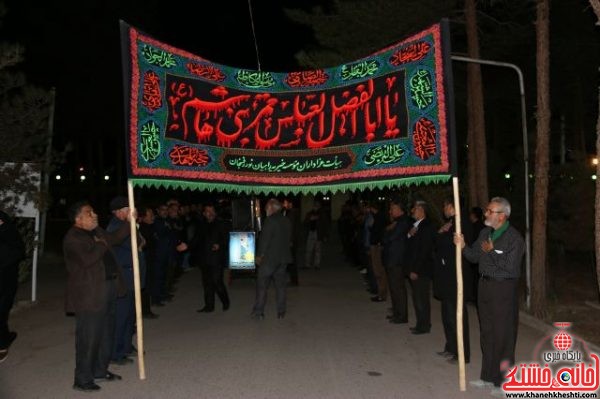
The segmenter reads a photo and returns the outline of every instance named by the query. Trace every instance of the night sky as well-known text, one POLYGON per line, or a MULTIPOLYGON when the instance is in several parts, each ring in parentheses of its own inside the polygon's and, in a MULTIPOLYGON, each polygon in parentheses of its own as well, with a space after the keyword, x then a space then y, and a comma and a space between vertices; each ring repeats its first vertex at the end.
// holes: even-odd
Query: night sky
MULTIPOLYGON (((22 45, 25 51, 25 63, 21 65, 29 82, 45 88, 56 87, 55 148, 59 150, 68 142, 72 142, 74 150, 69 154, 67 167, 89 163, 109 171, 114 170, 113 163, 121 161, 115 155, 122 156, 124 145, 123 96, 119 23, 120 19, 162 41, 221 64, 257 70, 257 60, 247 0, 211 2, 197 2, 193 5, 154 0, 145 1, 95 0, 80 2, 75 6, 62 1, 39 2, 30 0, 6 1, 7 14, 0 31, 5 40, 22 45), (98 154, 99 141, 104 145, 103 154, 98 154)), ((286 2, 252 1, 252 7, 262 70, 279 71, 298 69, 293 55, 312 39, 309 28, 296 25, 285 18, 282 7, 286 2), (283 40, 283 46, 277 44, 276 40, 283 40)))
MULTIPOLYGON (((68 155, 67 162, 55 172, 77 178, 79 165, 96 171, 98 175, 122 176, 124 171, 125 125, 123 118, 123 85, 119 23, 121 19, 156 39, 218 63, 240 68, 257 69, 257 61, 250 17, 248 0, 182 2, 154 0, 90 0, 71 5, 63 1, 5 0, 7 13, 0 27, 1 40, 21 44, 25 52, 25 62, 18 68, 24 71, 29 82, 47 89, 56 87, 56 104, 54 146, 59 152, 70 142, 73 149, 68 155)), ((597 107, 597 70, 600 41, 593 25, 595 21, 587 1, 565 1, 553 0, 551 12, 552 43, 554 47, 552 55, 552 101, 565 109, 553 109, 553 125, 560 124, 561 111, 573 106, 569 91, 561 92, 573 83, 562 81, 576 74, 588 76, 587 81, 595 83, 583 86, 579 114, 571 112, 579 121, 567 120, 568 129, 586 131, 588 149, 592 148, 597 107), (569 69, 562 70, 557 61, 562 49, 569 46, 582 49, 580 59, 563 62, 569 69)), ((251 0, 262 70, 279 72, 299 69, 294 56, 298 51, 316 43, 311 28, 299 25, 287 19, 283 11, 284 6, 310 8, 319 3, 331 3, 326 0, 281 1, 251 0)), ((514 72, 485 67, 483 72, 486 89, 486 110, 488 146, 506 142, 505 132, 514 132, 515 149, 520 143, 520 121, 514 72), (513 125, 506 127, 507 119, 513 125)), ((496 34, 491 42, 481 38, 482 58, 486 56, 486 50, 493 49, 504 59, 521 64, 525 75, 531 145, 535 134, 535 6, 532 2, 529 13, 519 16, 505 16, 514 27, 495 21, 491 24, 498 29, 510 29, 531 39, 521 41, 517 47, 511 47, 503 34, 496 34), (520 17, 518 29, 515 20, 520 17)), ((464 86, 465 66, 454 63, 455 92, 457 100, 456 107, 457 124, 465 121, 464 86)), ((459 15, 448 15, 452 20, 453 52, 464 52, 464 24, 459 15)), ((484 1, 480 22, 482 31, 491 21, 484 15, 493 6, 484 1)), ((373 51, 390 43, 373 43, 373 51)), ((492 2, 497 10, 507 2, 492 2)), ((510 161, 512 153, 504 157, 510 161)), ((455 6, 460 9, 462 1, 455 6)))

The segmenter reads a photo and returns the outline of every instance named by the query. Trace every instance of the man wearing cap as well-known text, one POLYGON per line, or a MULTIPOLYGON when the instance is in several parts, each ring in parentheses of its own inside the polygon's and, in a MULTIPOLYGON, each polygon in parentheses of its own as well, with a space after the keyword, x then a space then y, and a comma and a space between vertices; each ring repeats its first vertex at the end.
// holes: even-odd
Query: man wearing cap
POLYGON ((108 371, 108 367, 112 352, 115 321, 115 304, 117 296, 126 292, 120 271, 110 247, 113 243, 125 238, 129 230, 125 228, 117 230, 112 234, 108 234, 98 226, 98 218, 90 204, 81 200, 70 207, 68 213, 69 219, 73 224, 64 237, 63 248, 65 263, 68 274, 65 308, 66 312, 75 314, 76 324, 76 362, 73 388, 82 391, 96 391, 100 389, 94 380, 114 381, 122 378, 108 371))
MULTIPOLYGON (((122 269, 125 283, 127 291, 125 295, 117 299, 116 312, 115 338, 112 356, 112 362, 121 365, 134 362, 126 356, 135 352, 132 344, 135 322, 134 282, 133 269, 133 264, 130 234, 127 234, 122 240, 115 243, 112 248, 114 252, 118 264, 122 269)), ((129 206, 127 198, 123 196, 116 196, 110 203, 110 209, 113 215, 106 229, 110 233, 126 227, 129 228, 129 206)), ((145 264, 143 252, 138 251, 140 268, 140 280, 142 289, 145 281, 145 264)), ((140 234, 138 234, 138 245, 142 247, 144 241, 140 234)))

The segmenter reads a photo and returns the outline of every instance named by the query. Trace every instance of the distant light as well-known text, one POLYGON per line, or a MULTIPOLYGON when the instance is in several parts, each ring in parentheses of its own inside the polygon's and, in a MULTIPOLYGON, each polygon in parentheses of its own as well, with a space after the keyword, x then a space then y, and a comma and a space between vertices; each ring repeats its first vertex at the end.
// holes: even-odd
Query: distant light
POLYGON ((591 176, 592 180, 596 180, 597 179, 597 175, 595 174, 591 176))
POLYGON ((598 158, 596 157, 592 159, 592 165, 598 165, 598 158))
POLYGON ((85 181, 86 180, 86 176, 85 175, 81 175, 80 178, 81 181, 85 181))
POLYGON ((106 181, 110 180, 110 176, 109 175, 105 175, 104 178, 105 182, 106 181))
POLYGON ((533 178, 533 174, 529 174, 529 178, 533 178))
POLYGON ((510 173, 505 173, 504 176, 505 179, 510 179, 511 177, 510 173))
POLYGON ((79 171, 84 171, 84 167, 82 165, 80 168, 79 166, 79 171))
POLYGON ((55 178, 57 180, 61 180, 61 175, 56 175, 55 178))

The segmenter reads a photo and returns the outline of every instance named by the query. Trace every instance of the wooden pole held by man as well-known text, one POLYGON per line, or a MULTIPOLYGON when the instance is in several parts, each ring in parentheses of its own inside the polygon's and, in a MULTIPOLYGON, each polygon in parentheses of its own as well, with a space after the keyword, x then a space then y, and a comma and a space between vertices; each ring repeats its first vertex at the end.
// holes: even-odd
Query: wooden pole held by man
POLYGON ((141 301, 141 295, 140 272, 138 252, 137 230, 134 195, 132 182, 128 179, 128 195, 129 209, 130 231, 132 253, 134 280, 134 289, 135 299, 137 342, 139 378, 142 380, 146 379, 145 372, 143 334, 142 308, 141 301))
MULTIPOLYGON (((463 287, 462 264, 462 251, 461 247, 457 245, 456 248, 456 277, 457 281, 456 326, 457 331, 456 331, 458 355, 459 375, 459 385, 460 391, 466 391, 465 364, 463 330, 463 287)), ((457 177, 453 177, 453 191, 455 215, 455 233, 460 236, 461 233, 461 214, 460 201, 457 177)))

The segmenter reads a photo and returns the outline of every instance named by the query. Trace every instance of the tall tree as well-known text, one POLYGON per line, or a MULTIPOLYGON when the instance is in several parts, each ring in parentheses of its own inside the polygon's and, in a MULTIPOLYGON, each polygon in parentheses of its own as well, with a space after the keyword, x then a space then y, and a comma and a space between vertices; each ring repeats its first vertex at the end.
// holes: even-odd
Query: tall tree
POLYGON ((389 45, 436 22, 455 13, 455 0, 408 0, 400 1, 378 0, 331 0, 324 6, 315 7, 307 11, 299 5, 285 10, 287 15, 294 21, 312 27, 316 43, 307 46, 296 55, 300 65, 307 68, 317 68, 330 67, 369 55, 385 46, 389 45))
POLYGON ((549 25, 550 4, 548 0, 537 0, 536 7, 536 64, 537 86, 537 122, 535 165, 534 196, 533 201, 535 205, 533 215, 533 236, 532 266, 531 301, 533 314, 537 316, 544 316, 546 305, 546 260, 547 214, 549 158, 549 143, 551 111, 550 106, 550 69, 549 58, 550 54, 549 25))
MULTIPOLYGON (((487 162, 487 152, 485 128, 484 102, 481 69, 480 64, 470 63, 467 68, 468 126, 467 130, 468 154, 469 198, 471 205, 485 206, 489 198, 488 189, 487 162)), ((468 57, 476 59, 480 58, 476 2, 475 0, 465 0, 464 10, 466 27, 468 57)))
MULTIPOLYGON (((596 272, 599 295, 600 293, 600 181, 597 177, 596 182, 595 209, 595 244, 596 266, 596 272)), ((596 128, 596 159, 600 154, 600 85, 599 88, 599 103, 598 116, 596 128)), ((600 0, 589 0, 598 19, 597 25, 600 25, 600 0)), ((600 161, 596 166, 596 176, 600 178, 600 161)))
MULTIPOLYGON (((27 83, 24 74, 20 73, 17 68, 23 60, 24 49, 19 44, 0 42, 0 139, 2 143, 0 147, 0 208, 13 213, 18 196, 39 203, 39 194, 35 182, 24 163, 37 163, 44 159, 47 144, 48 92, 27 83)), ((6 12, 0 2, 0 24, 6 12)))

